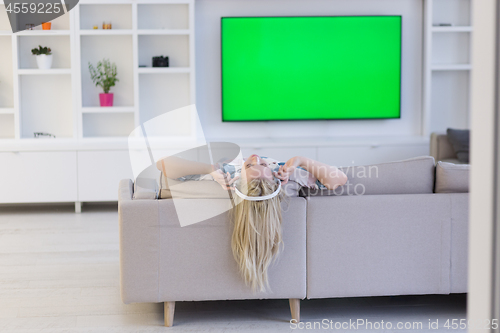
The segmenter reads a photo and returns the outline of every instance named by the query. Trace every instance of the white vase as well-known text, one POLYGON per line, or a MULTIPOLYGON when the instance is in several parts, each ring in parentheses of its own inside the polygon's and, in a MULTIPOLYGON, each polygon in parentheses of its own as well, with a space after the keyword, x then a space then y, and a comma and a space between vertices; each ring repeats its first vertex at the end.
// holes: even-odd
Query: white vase
POLYGON ((41 55, 36 55, 36 59, 37 63, 39 69, 50 69, 52 65, 52 55, 47 55, 43 54, 41 55))

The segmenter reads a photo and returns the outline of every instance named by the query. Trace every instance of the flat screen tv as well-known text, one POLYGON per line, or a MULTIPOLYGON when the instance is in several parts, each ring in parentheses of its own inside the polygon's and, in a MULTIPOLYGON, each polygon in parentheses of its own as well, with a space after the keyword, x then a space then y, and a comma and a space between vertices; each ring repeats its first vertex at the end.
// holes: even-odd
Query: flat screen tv
POLYGON ((300 17, 221 17, 222 121, 316 120, 327 119, 383 119, 400 117, 401 82, 401 50, 402 16, 306 16, 300 17))

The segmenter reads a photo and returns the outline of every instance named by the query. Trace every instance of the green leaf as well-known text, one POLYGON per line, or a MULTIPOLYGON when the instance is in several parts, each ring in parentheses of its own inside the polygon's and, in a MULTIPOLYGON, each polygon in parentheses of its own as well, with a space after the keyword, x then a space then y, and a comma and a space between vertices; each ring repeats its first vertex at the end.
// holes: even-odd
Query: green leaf
POLYGON ((89 62, 89 71, 92 79, 96 86, 102 86, 104 93, 109 93, 110 88, 113 87, 118 80, 116 77, 117 75, 116 65, 110 63, 109 59, 104 59, 98 62, 96 68, 89 62))

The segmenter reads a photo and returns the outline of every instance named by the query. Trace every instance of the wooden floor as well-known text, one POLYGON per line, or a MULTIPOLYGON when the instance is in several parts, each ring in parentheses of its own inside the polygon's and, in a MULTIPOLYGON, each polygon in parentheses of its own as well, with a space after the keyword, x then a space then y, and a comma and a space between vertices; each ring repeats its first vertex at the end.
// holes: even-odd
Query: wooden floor
MULTIPOLYGON (((288 300, 227 301, 197 302, 177 302, 173 328, 163 328, 163 304, 122 304, 119 291, 118 233, 116 205, 105 205, 83 206, 83 214, 75 214, 72 206, 38 206, 0 207, 0 332, 164 332, 168 331, 205 332, 257 332, 326 331, 325 329, 309 330, 293 330, 289 324, 290 314, 288 300)), ((447 319, 457 319, 466 318, 466 294, 449 295, 401 296, 308 300, 301 302, 301 319, 304 324, 314 324, 326 319, 338 322, 361 319, 377 322, 392 322, 421 321, 424 329, 417 332, 450 332, 443 327, 447 319), (440 330, 428 330, 429 318, 433 322, 439 319, 440 330)), ((392 330, 373 330, 377 332, 410 332, 393 328, 392 330)))

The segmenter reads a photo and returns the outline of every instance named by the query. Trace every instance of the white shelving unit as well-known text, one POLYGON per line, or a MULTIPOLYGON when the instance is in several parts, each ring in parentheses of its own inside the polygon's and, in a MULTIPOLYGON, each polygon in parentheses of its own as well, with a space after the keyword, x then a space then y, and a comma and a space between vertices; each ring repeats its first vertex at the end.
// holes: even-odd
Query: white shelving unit
POLYGON ((71 15, 64 15, 52 21, 52 30, 48 31, 41 30, 25 31, 13 34, 8 21, 3 1, 0 1, 0 48, 2 52, 0 59, 0 139, 15 141, 33 138, 33 132, 50 132, 58 138, 68 138, 77 139, 75 128, 71 78, 73 74, 71 45, 73 37, 71 29, 72 19, 71 15), (35 57, 31 55, 31 49, 39 45, 51 47, 53 54, 53 68, 49 70, 38 70, 35 57))
MULTIPOLYGON (((58 139, 72 139, 76 142, 90 138, 121 138, 125 140, 133 129, 149 119, 168 111, 195 103, 194 38, 194 0, 81 0, 78 6, 69 13, 52 21, 52 30, 46 31, 41 30, 23 31, 12 35, 5 11, 5 4, 0 0, 0 102, 0 139, 23 140, 33 138, 33 132, 51 132, 58 139), (119 82, 111 90, 114 95, 114 107, 99 107, 100 88, 95 87, 90 78, 88 62, 95 64, 105 58, 117 64, 119 82), (39 70, 30 50, 39 45, 51 47, 53 54, 53 67, 48 70, 39 70), (158 55, 169 56, 170 68, 153 68, 151 58, 158 55), (112 23, 112 30, 102 30, 102 22, 112 23)), ((172 131, 174 138, 178 136, 196 137, 196 133, 172 131)), ((178 121, 191 123, 191 116, 178 121)))
MULTIPOLYGON (((155 0, 151 1, 84 1, 74 11, 76 40, 75 51, 77 55, 77 79, 78 127, 79 137, 83 139, 89 138, 126 137, 136 127, 150 119, 174 109, 195 103, 194 60, 194 0, 186 1, 155 0), (114 94, 114 108, 99 107, 98 95, 100 91, 92 84, 88 70, 88 62, 95 64, 104 57, 117 64, 119 82, 111 90, 114 94), (152 56, 169 56, 169 68, 152 68, 152 56), (103 21, 112 23, 112 30, 100 30, 103 21), (94 24, 100 28, 93 30, 94 24)), ((165 136, 171 133, 173 137, 196 137, 196 133, 190 132, 179 133, 173 129, 165 129, 165 136)), ((178 120, 191 126, 191 117, 178 120)))
MULTIPOLYGON (((194 0, 83 0, 70 12, 52 21, 52 31, 34 30, 12 34, 2 0, 0 0, 0 100, 0 173, 11 175, 12 182, 5 183, 0 190, 0 203, 19 202, 75 202, 77 212, 81 201, 116 201, 118 181, 124 178, 133 178, 127 144, 128 136, 134 129, 150 119, 169 111, 195 103, 194 18, 194 0), (111 90, 114 95, 114 107, 100 107, 99 96, 102 90, 94 85, 89 75, 88 62, 95 64, 105 58, 116 64, 119 82, 111 90), (30 50, 39 45, 51 47, 53 55, 53 67, 48 70, 39 70, 30 50), (161 55, 169 57, 171 68, 152 68, 151 57, 161 55), (55 135, 56 139, 35 139, 33 132, 47 132, 55 135), (30 188, 31 193, 44 193, 43 197, 26 195, 25 188, 30 188), (112 30, 102 30, 102 22, 112 23, 112 30), (27 172, 32 165, 40 166, 34 172, 27 172), (52 189, 47 191, 47 180, 52 189)), ((161 133, 181 146, 183 142, 197 137, 192 115, 186 115, 161 133)))
POLYGON ((424 83, 422 135, 428 137, 431 132, 444 132, 448 127, 459 128, 469 128, 470 103, 470 72, 472 68, 470 55, 471 40, 473 32, 473 25, 471 20, 472 0, 424 0, 424 83), (438 26, 441 24, 451 24, 451 26, 438 26))

